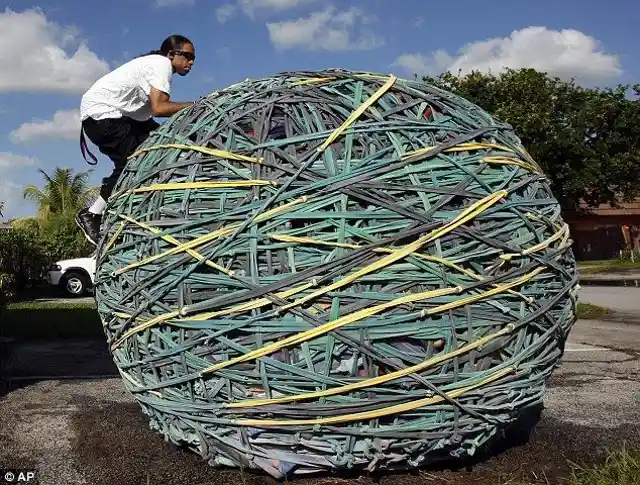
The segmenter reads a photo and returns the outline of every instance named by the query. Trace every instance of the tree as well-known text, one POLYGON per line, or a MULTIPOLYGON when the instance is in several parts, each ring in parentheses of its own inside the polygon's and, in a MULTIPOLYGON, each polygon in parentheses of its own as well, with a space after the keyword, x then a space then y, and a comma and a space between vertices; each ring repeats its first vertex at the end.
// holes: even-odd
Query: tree
POLYGON ((54 218, 75 215, 79 210, 88 205, 97 193, 97 188, 88 186, 88 179, 92 172, 92 170, 76 173, 70 168, 61 168, 57 167, 51 176, 43 170, 39 169, 45 180, 44 188, 40 188, 34 185, 26 185, 23 190, 23 195, 25 199, 36 202, 38 218, 43 222, 47 222, 54 218))
POLYGON ((580 87, 573 81, 564 81, 533 69, 505 70, 497 75, 474 72, 462 77, 447 72, 435 78, 424 78, 428 82, 464 97, 489 112, 497 119, 512 125, 525 147, 541 166, 549 178, 553 192, 565 209, 575 210, 582 200, 590 206, 630 200, 640 195, 640 186, 636 183, 640 176, 640 84, 632 87, 636 99, 628 98, 629 86, 602 89, 580 87))
POLYGON ((44 184, 41 188, 34 185, 24 186, 23 193, 25 198, 37 203, 37 216, 11 220, 13 231, 0 231, 0 274, 9 275, 12 288, 19 293, 29 286, 41 283, 49 266, 56 261, 76 257, 86 256, 93 251, 93 247, 88 243, 75 223, 75 216, 80 209, 86 206, 97 193, 98 188, 89 187, 87 182, 91 171, 76 173, 70 168, 56 168, 51 175, 39 170, 44 177, 44 184))
POLYGON ((23 190, 23 195, 25 199, 33 201, 37 204, 37 216, 33 218, 24 218, 14 221, 14 227, 37 232, 39 236, 41 246, 50 259, 54 260, 87 255, 92 249, 75 223, 74 219, 78 211, 87 206, 98 195, 99 187, 89 187, 88 180, 92 170, 76 173, 71 168, 61 168, 57 167, 51 175, 39 169, 45 180, 44 186, 40 188, 34 185, 26 185, 23 190))
POLYGON ((42 239, 38 234, 29 230, 15 229, 8 231, 0 231, 0 275, 7 275, 4 283, 9 284, 15 290, 20 292, 30 285, 41 281, 46 275, 46 271, 52 262, 43 244, 42 239))

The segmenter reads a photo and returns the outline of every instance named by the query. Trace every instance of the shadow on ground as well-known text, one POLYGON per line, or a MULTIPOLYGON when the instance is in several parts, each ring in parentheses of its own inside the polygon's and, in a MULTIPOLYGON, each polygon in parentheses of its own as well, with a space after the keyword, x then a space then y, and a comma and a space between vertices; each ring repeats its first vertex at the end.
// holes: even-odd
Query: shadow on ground
POLYGON ((70 339, 58 339, 16 340, 10 343, 0 344, 0 398, 12 391, 38 381, 51 379, 64 380, 91 379, 109 377, 119 377, 119 373, 112 359, 105 339, 70 339))

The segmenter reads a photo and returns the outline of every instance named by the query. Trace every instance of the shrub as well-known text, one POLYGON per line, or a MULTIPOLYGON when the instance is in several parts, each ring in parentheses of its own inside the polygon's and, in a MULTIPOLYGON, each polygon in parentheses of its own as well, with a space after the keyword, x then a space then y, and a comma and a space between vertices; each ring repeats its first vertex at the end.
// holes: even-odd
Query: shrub
POLYGON ((50 262, 47 257, 37 233, 27 229, 15 229, 0 232, 0 272, 12 276, 12 283, 15 291, 19 292, 31 285, 43 280, 50 262))
POLYGON ((66 259, 81 257, 85 257, 90 254, 93 248, 83 235, 77 226, 73 217, 65 215, 58 217, 53 217, 49 223, 42 228, 40 232, 40 243, 43 251, 50 262, 66 259))
POLYGON ((53 218, 45 223, 38 223, 35 219, 31 221, 23 221, 12 230, 6 231, 0 231, 0 273, 12 275, 15 291, 22 292, 27 288, 44 282, 49 268, 54 261, 78 257, 87 257, 91 252, 92 248, 83 236, 71 218, 53 218))
POLYGON ((8 274, 4 273, 0 273, 0 314, 13 296, 14 292, 13 288, 14 284, 14 279, 13 275, 8 274))

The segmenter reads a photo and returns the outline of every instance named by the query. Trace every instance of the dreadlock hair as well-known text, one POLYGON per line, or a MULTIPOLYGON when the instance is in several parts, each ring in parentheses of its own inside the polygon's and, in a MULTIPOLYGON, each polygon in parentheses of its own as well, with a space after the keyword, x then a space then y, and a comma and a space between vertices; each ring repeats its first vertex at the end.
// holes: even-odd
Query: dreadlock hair
POLYGON ((162 43, 160 49, 150 51, 146 53, 136 56, 136 58, 142 57, 150 55, 159 55, 166 56, 172 51, 177 50, 181 50, 185 44, 193 44, 187 37, 178 34, 174 34, 166 38, 162 43))

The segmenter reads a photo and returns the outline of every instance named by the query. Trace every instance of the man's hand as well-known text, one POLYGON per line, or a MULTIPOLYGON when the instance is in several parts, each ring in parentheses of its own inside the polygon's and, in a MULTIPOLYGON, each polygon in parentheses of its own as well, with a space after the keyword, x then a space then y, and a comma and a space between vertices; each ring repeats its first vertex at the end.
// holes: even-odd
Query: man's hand
POLYGON ((184 102, 180 103, 176 102, 171 102, 167 94, 151 86, 149 97, 151 105, 152 113, 153 117, 169 117, 181 110, 194 104, 193 102, 184 102))

